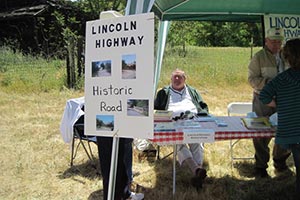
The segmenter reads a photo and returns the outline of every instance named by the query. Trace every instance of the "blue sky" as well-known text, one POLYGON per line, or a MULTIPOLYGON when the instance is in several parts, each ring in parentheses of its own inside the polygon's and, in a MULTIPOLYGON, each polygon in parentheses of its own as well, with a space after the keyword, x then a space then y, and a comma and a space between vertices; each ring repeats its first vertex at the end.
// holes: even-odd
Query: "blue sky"
POLYGON ((122 57, 123 61, 124 59, 126 63, 134 63, 132 62, 136 61, 136 55, 135 54, 131 54, 129 55, 123 55, 122 57))
POLYGON ((96 118, 103 121, 104 123, 108 123, 114 121, 113 118, 114 120, 114 116, 112 115, 97 115, 96 118))

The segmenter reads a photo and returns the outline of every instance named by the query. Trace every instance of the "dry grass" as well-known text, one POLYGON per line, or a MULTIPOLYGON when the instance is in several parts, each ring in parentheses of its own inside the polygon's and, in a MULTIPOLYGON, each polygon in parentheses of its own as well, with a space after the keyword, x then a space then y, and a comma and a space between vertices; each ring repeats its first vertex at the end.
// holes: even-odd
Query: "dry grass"
MULTIPOLYGON (((102 185, 96 146, 92 145, 95 158, 95 162, 90 162, 81 147, 74 162, 74 166, 70 167, 70 146, 64 143, 60 134, 59 128, 66 101, 71 98, 75 98, 84 95, 83 91, 57 90, 51 90, 47 92, 31 92, 27 93, 15 91, 9 91, 0 89, 0 129, 1 137, 0 144, 1 148, 0 159, 0 199, 53 199, 57 200, 66 199, 87 199, 91 200, 102 199, 102 185)), ((208 176, 202 190, 198 192, 191 187, 189 183, 191 175, 187 168, 176 166, 177 171, 176 194, 173 199, 172 192, 172 156, 160 161, 150 162, 144 159, 139 161, 137 157, 138 152, 134 150, 134 160, 133 171, 138 172, 133 180, 140 185, 139 190, 145 193, 145 199, 161 199, 165 200, 172 199, 189 200, 193 199, 220 200, 240 199, 244 200, 251 199, 261 200, 266 199, 293 199, 295 176, 287 173, 279 176, 275 174, 272 161, 270 161, 268 171, 271 178, 263 179, 257 179, 253 177, 253 161, 236 162, 232 168, 229 151, 229 141, 219 141, 211 144, 206 144, 205 159, 208 176)), ((218 116, 227 114, 226 108, 228 103, 234 101, 251 101, 251 89, 246 82, 248 57, 249 50, 240 48, 218 49, 202 49, 201 52, 188 58, 175 58, 167 54, 163 64, 168 67, 163 69, 159 87, 168 83, 170 71, 176 67, 182 66, 189 76, 188 82, 199 90, 209 106, 211 113, 218 116), (186 63, 189 58, 192 64, 186 63), (231 78, 225 77, 231 74, 231 78), (214 53, 214 57, 210 56, 214 53)), ((243 144, 235 149, 238 155, 253 155, 245 147, 253 150, 251 140, 243 140, 243 144)), ((165 155, 172 150, 172 146, 162 147, 162 155, 165 155)), ((293 160, 289 158, 288 163, 293 174, 294 172, 293 160)))
POLYGON ((88 164, 84 164, 84 175, 75 169, 69 169, 70 150, 68 145, 63 143, 59 130, 59 125, 66 99, 76 97, 81 94, 65 92, 60 93, 20 94, 8 94, 1 92, 0 96, 1 114, 0 130, 2 135, 0 161, 1 159, 1 186, 0 199, 87 199, 87 194, 91 193, 91 190, 96 190, 100 188, 101 184, 93 169, 88 164))
MULTIPOLYGON (((64 91, 62 92, 55 92, 34 94, 0 93, 0 105, 1 113, 0 130, 2 135, 0 161, 1 159, 1 182, 0 199, 101 199, 102 189, 101 177, 85 155, 83 149, 79 149, 78 155, 75 160, 75 165, 70 169, 70 150, 68 145, 63 142, 59 130, 59 126, 66 100, 72 98, 82 96, 83 92, 64 91)), ((275 177, 271 161, 269 166, 270 179, 258 180, 251 176, 252 162, 241 163, 232 169, 229 154, 229 140, 206 145, 205 159, 207 164, 208 176, 204 188, 198 193, 189 184, 190 172, 185 168, 177 167, 177 186, 175 199, 272 199, 278 195, 280 200, 285 195, 288 200, 293 193, 294 177, 288 176, 275 177)), ((172 157, 157 162, 140 161, 136 158, 138 151, 134 151, 134 169, 139 175, 135 176, 134 181, 143 187, 139 190, 144 192, 147 199, 172 199, 172 157)), ((210 105, 211 113, 218 115, 226 115, 226 102, 237 100, 233 97, 228 98, 225 94, 231 93, 231 89, 211 88, 203 96, 210 105)), ((249 91, 242 87, 234 93, 246 100, 250 100, 249 91)), ((172 147, 163 147, 161 156, 172 150, 172 147)), ((93 146, 97 166, 99 170, 96 145, 93 146)), ((248 153, 241 147, 237 149, 240 155, 248 153)), ((245 141, 247 146, 252 146, 250 139, 245 141)), ((293 169, 292 161, 290 160, 291 169, 293 169)))

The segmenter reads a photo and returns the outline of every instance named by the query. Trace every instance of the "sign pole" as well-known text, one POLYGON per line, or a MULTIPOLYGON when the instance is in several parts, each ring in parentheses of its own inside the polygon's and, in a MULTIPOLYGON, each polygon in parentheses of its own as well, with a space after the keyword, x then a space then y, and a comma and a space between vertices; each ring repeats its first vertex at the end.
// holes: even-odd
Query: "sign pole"
POLYGON ((113 137, 112 151, 111 158, 110 172, 109 179, 108 197, 108 200, 114 200, 115 189, 116 181, 117 167, 118 163, 118 159, 119 143, 119 138, 116 133, 113 137))
MULTIPOLYGON (((119 138, 117 134, 118 131, 114 134, 113 139, 112 150, 111 157, 111 161, 109 179, 108 196, 108 200, 114 200, 115 192, 116 178, 118 161, 119 143, 119 138)), ((113 14, 112 16, 110 12, 106 17, 105 14, 107 13, 103 12, 101 18, 101 13, 100 15, 100 19, 107 18, 109 18, 120 17, 119 13, 115 12, 111 13, 113 14)))

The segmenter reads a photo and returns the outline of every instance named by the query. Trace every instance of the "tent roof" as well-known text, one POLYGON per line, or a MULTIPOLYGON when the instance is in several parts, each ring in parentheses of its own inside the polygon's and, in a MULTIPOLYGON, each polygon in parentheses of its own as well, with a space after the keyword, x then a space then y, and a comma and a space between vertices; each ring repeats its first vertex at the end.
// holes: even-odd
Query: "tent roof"
POLYGON ((159 19, 163 21, 168 20, 168 21, 175 20, 190 20, 213 21, 241 21, 258 22, 261 20, 261 16, 265 14, 300 14, 300 0, 250 0, 252 1, 246 0, 155 0, 154 4, 152 9, 159 18, 159 19))

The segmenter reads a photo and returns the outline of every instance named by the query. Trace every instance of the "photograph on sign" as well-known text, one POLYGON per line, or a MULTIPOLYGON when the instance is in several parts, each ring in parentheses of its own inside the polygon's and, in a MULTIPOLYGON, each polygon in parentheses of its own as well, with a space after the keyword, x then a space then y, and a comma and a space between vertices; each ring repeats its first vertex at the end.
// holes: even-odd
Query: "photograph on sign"
POLYGON ((123 55, 122 58, 122 78, 125 79, 135 79, 136 77, 136 54, 131 54, 127 55, 123 55))
POLYGON ((92 77, 96 77, 111 76, 111 60, 105 60, 103 61, 98 61, 92 62, 92 77))
POLYGON ((99 131, 113 131, 114 129, 114 116, 112 115, 96 115, 96 130, 99 131))
POLYGON ((149 116, 149 100, 130 99, 129 99, 127 103, 127 115, 130 116, 138 116, 140 117, 145 116, 149 116))

